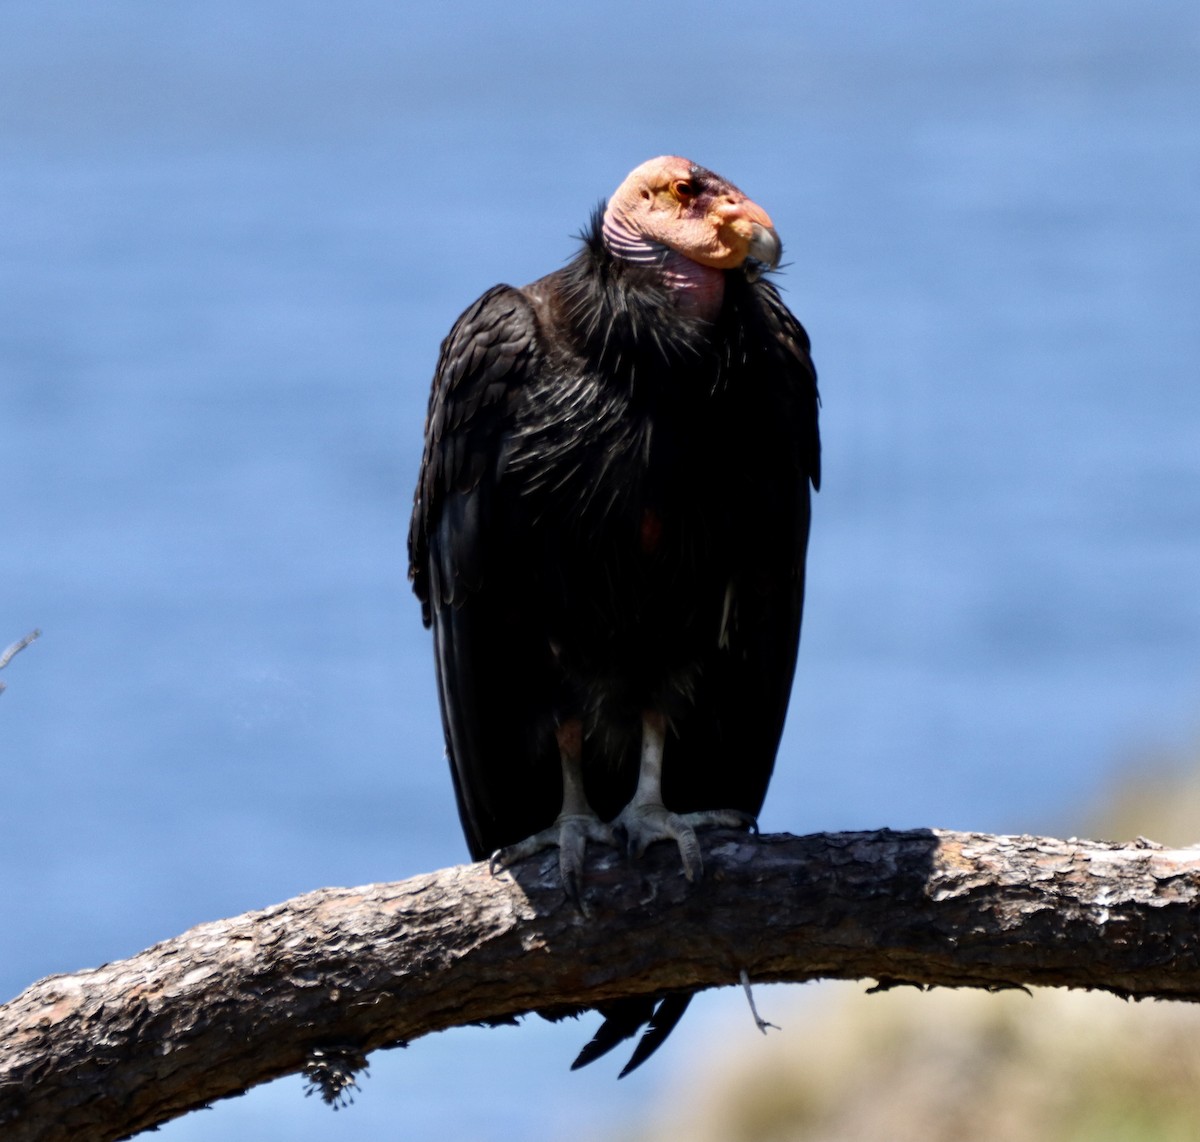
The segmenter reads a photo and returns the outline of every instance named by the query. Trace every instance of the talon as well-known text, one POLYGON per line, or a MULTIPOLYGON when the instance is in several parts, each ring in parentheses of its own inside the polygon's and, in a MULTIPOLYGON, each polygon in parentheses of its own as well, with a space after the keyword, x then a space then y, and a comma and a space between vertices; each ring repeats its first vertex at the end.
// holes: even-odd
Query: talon
POLYGON ((676 837, 683 865, 684 874, 689 883, 693 883, 703 876, 703 861, 699 843, 694 830, 686 826, 678 832, 676 837))
POLYGON ((560 757, 563 787, 562 811, 550 826, 515 844, 503 847, 492 854, 488 864, 492 872, 549 848, 558 848, 560 880, 564 893, 582 914, 588 915, 582 894, 586 845, 590 841, 612 845, 617 843, 609 826, 603 823, 589 805, 585 794, 582 770, 582 727, 578 717, 562 721, 555 731, 560 757))
POLYGON ((639 804, 635 801, 626 806, 614 823, 614 831, 625 833, 628 854, 640 858, 651 844, 664 840, 674 840, 680 853, 684 874, 690 883, 703 873, 703 864, 698 840, 692 827, 686 816, 671 813, 661 805, 639 804))
POLYGON ((534 855, 557 842, 549 837, 552 830, 548 829, 533 835, 520 842, 496 850, 489 859, 489 869, 493 875, 528 857, 534 855))
POLYGON ((627 852, 633 857, 641 857, 649 846, 657 841, 674 840, 678 848, 685 878, 692 883, 702 879, 704 867, 701 846, 695 830, 699 828, 742 828, 757 831, 757 823, 751 815, 738 810, 714 810, 675 815, 660 804, 638 803, 635 798, 613 822, 613 834, 624 836, 627 852))
POLYGON ((584 879, 584 859, 588 841, 611 845, 615 844, 611 829, 592 814, 575 814, 568 816, 560 817, 559 850, 560 879, 567 897, 586 918, 590 914, 583 899, 582 890, 584 879))
POLYGON ((574 873, 564 872, 560 869, 560 878, 565 896, 580 914, 586 918, 590 918, 590 913, 582 896, 580 886, 580 881, 574 873))
POLYGON ((587 915, 581 894, 586 846, 589 841, 612 845, 616 843, 611 829, 592 813, 571 814, 565 813, 559 816, 551 826, 515 844, 498 849, 489 860, 489 867, 494 875, 497 870, 506 868, 519 861, 550 848, 559 849, 559 874, 564 893, 579 910, 587 915))
POLYGON ((743 829, 752 836, 759 836, 759 828, 757 820, 753 815, 737 810, 718 811, 721 816, 727 817, 730 823, 720 827, 736 828, 743 829))

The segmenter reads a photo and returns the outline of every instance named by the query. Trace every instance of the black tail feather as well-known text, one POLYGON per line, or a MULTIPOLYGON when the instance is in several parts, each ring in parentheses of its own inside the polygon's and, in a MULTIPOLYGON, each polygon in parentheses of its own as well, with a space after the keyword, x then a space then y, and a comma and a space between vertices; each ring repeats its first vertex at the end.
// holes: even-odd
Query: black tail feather
POLYGON ((692 992, 665 996, 655 1011, 631 1058, 617 1077, 622 1079, 647 1060, 662 1044, 674 1029, 686 1010, 692 998, 692 992))
POLYGON ((663 1043, 680 1020, 692 998, 692 992, 661 997, 629 998, 598 1007, 604 1020, 594 1037, 583 1048, 572 1064, 571 1069, 575 1070, 598 1059, 626 1040, 632 1037, 644 1026, 645 1030, 630 1059, 618 1077, 623 1078, 647 1060, 663 1043))
POLYGON ((649 1023, 653 1017, 656 999, 639 997, 619 1000, 610 1004, 602 1005, 597 1008, 604 1020, 593 1037, 583 1048, 572 1064, 572 1070, 585 1066, 606 1054, 619 1044, 635 1035, 641 1027, 649 1023))

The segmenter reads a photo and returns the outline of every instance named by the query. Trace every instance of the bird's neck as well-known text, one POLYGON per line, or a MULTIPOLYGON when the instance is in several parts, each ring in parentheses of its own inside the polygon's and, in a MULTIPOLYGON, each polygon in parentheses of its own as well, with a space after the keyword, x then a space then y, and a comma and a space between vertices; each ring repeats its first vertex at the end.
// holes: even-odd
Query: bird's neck
POLYGON ((602 230, 605 246, 613 257, 633 264, 660 267, 665 284, 675 299, 680 311, 690 317, 713 320, 720 310, 724 295, 725 274, 722 270, 702 265, 639 232, 622 211, 610 204, 604 215, 602 230))

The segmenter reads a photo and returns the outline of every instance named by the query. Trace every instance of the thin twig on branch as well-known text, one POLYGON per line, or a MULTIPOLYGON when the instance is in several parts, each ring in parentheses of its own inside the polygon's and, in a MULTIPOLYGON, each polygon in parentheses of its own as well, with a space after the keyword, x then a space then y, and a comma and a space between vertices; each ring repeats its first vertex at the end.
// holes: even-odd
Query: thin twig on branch
POLYGON ((634 867, 609 850, 589 850, 587 919, 563 900, 553 854, 493 878, 484 865, 460 866, 397 883, 315 891, 259 912, 204 924, 126 960, 41 981, 0 1009, 0 1133, 7 1142, 118 1139, 282 1074, 328 1067, 439 1030, 475 1022, 501 1022, 533 1010, 563 1011, 623 996, 736 984, 744 972, 753 982, 870 977, 885 987, 901 983, 992 988, 1044 985, 1096 988, 1131 996, 1200 1000, 1200 850, 918 830, 802 836, 708 836, 704 882, 688 886, 672 846, 656 846, 634 867))
MULTIPOLYGON (((8 646, 0 655, 0 669, 5 668, 16 654, 27 647, 41 635, 40 629, 35 629, 20 639, 8 646)), ((0 682, 0 694, 6 689, 5 683, 0 682)))

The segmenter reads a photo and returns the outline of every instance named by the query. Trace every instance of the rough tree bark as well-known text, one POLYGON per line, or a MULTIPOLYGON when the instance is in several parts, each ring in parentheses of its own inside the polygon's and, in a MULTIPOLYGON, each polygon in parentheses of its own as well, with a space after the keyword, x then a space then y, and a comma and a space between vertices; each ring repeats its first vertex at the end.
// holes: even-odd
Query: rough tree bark
POLYGON ((624 996, 734 984, 743 970, 754 981, 799 981, 824 977, 990 988, 1053 985, 1104 989, 1125 996, 1200 1000, 1200 850, 916 830, 750 838, 719 833, 705 840, 706 878, 689 887, 669 846, 656 846, 635 868, 611 852, 589 854, 587 918, 563 901, 553 855, 493 878, 483 865, 460 866, 398 883, 315 891, 268 909, 200 926, 118 963, 41 981, 0 1009, 0 1135, 8 1142, 118 1139, 272 1078, 332 1059, 333 1089, 341 1069, 365 1066, 364 1053, 465 1023, 506 1021, 532 1010, 561 1010, 624 996))

